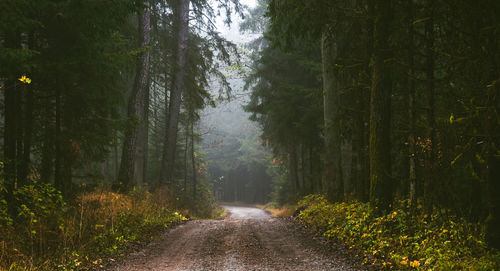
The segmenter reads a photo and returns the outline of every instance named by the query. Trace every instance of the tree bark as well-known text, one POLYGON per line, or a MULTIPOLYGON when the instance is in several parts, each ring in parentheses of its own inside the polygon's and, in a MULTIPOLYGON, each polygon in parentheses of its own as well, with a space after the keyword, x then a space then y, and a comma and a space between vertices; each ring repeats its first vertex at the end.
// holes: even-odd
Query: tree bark
POLYGON ((330 201, 342 201, 344 191, 341 164, 341 148, 340 125, 340 92, 341 90, 339 74, 335 67, 338 50, 337 42, 333 36, 333 32, 327 25, 323 31, 321 43, 322 55, 322 72, 324 92, 324 98, 325 154, 325 179, 327 187, 327 196, 330 201))
POLYGON ((184 198, 187 199, 187 187, 188 169, 188 154, 189 144, 188 139, 189 141, 189 135, 187 126, 186 124, 185 131, 185 141, 184 160, 184 181, 183 179, 184 198))
POLYGON ((193 202, 196 202, 197 196, 197 173, 195 156, 195 152, 194 135, 194 120, 191 120, 191 151, 192 167, 192 171, 193 177, 192 175, 193 181, 193 202))
POLYGON ((391 29, 392 13, 390 0, 377 0, 374 2, 376 15, 374 26, 374 48, 372 60, 373 66, 372 83, 370 109, 370 201, 382 211, 388 210, 392 202, 393 196, 393 183, 391 179, 391 157, 390 153, 391 149, 390 136, 391 112, 391 103, 392 83, 390 65, 391 52, 389 44, 391 29))
POLYGON ((113 180, 118 180, 119 164, 119 153, 118 146, 119 142, 118 137, 118 133, 119 132, 115 131, 114 138, 113 143, 114 141, 113 148, 113 180))
POLYGON ((416 203, 416 159, 415 136, 415 94, 414 71, 414 49, 413 45, 414 41, 414 29, 413 25, 414 17, 414 13, 413 0, 408 0, 408 43, 407 47, 408 51, 408 128, 409 132, 408 139, 408 148, 409 170, 409 196, 411 204, 416 203))
POLYGON ((433 6, 433 0, 428 0, 426 3, 426 14, 430 17, 425 23, 426 49, 426 80, 427 86, 426 90, 427 106, 427 133, 425 169, 424 196, 424 208, 427 212, 431 211, 432 207, 436 202, 436 193, 438 188, 436 184, 437 178, 435 178, 436 149, 435 135, 436 131, 435 116, 435 106, 434 91, 435 93, 434 74, 435 65, 434 60, 434 39, 433 6))
MULTIPOLYGON (((359 173, 358 171, 359 192, 358 196, 360 201, 368 202, 370 198, 370 163, 369 146, 370 130, 369 126, 370 118, 370 88, 360 88, 358 95, 358 113, 359 111, 357 128, 359 133, 359 145, 357 148, 357 154, 359 173)), ((366 86, 371 86, 372 80, 371 82, 372 69, 370 62, 373 55, 374 12, 374 1, 368 1, 367 6, 367 14, 365 24, 367 38, 366 55, 365 54, 364 70, 367 77, 365 82, 366 86)))
POLYGON ((61 163, 60 176, 62 183, 62 189, 61 189, 63 196, 68 197, 74 195, 74 189, 72 179, 73 166, 75 162, 75 158, 71 143, 71 142, 65 140, 62 146, 62 159, 61 163))
POLYGON ((54 147, 55 151, 54 162, 54 186, 64 194, 63 183, 62 184, 61 171, 62 151, 61 146, 62 142, 61 131, 61 91, 61 85, 56 83, 55 100, 56 105, 55 108, 55 138, 54 147))
POLYGON ((305 160, 304 149, 305 149, 303 144, 301 144, 300 147, 300 157, 301 175, 301 184, 300 182, 301 187, 300 196, 302 196, 305 194, 307 194, 306 176, 305 165, 305 160))
POLYGON ((311 146, 308 147, 308 165, 309 173, 308 171, 309 183, 309 194, 313 194, 316 192, 314 182, 315 182, 315 178, 313 170, 313 148, 311 143, 311 146))
POLYGON ((20 157, 21 162, 19 167, 18 180, 20 185, 28 183, 28 178, 30 166, 31 144, 32 140, 33 122, 34 99, 33 95, 34 95, 32 86, 25 86, 25 99, 26 103, 25 108, 23 124, 24 124, 23 130, 22 145, 22 157, 20 157))
POLYGON ((364 113, 366 106, 364 102, 365 98, 364 97, 365 93, 361 87, 357 89, 356 105, 355 103, 356 109, 355 124, 353 133, 352 137, 353 151, 353 155, 352 170, 353 178, 355 182, 355 190, 356 198, 361 201, 366 202, 368 197, 366 182, 368 178, 367 174, 364 172, 367 172, 367 166, 368 165, 364 164, 366 155, 366 146, 367 146, 365 138, 365 122, 364 113))
MULTIPOLYGON (((137 141, 137 158, 135 162, 135 166, 134 179, 137 186, 142 186, 145 184, 147 175, 147 162, 148 148, 149 112, 149 87, 145 89, 144 101, 144 105, 142 118, 142 122, 138 125, 139 131, 137 141)), ((147 85, 149 86, 149 83, 147 85)))
POLYGON ((5 193, 5 198, 8 204, 8 210, 11 216, 16 214, 14 203, 14 198, 13 193, 16 186, 16 142, 17 144, 16 135, 17 125, 16 118, 17 104, 15 92, 16 92, 16 84, 15 80, 6 80, 4 95, 4 102, 5 104, 4 111, 4 176, 6 192, 5 193))
MULTIPOLYGON (((16 158, 17 152, 17 142, 18 144, 17 132, 18 128, 17 117, 19 113, 19 103, 17 95, 18 89, 16 80, 17 75, 12 71, 7 74, 8 78, 5 80, 4 99, 4 159, 4 166, 5 194, 9 214, 14 218, 17 213, 15 208, 13 192, 16 186, 17 176, 17 162, 16 158)), ((6 34, 5 46, 8 48, 18 49, 20 46, 20 36, 16 31, 11 31, 6 34)))
POLYGON ((288 160, 289 164, 288 169, 289 167, 289 176, 290 184, 292 187, 292 201, 295 201, 296 198, 300 188, 299 187, 299 181, 297 167, 297 158, 296 147, 292 145, 290 148, 291 151, 290 151, 288 160))
POLYGON ((14 160, 16 168, 16 186, 19 187, 25 184, 23 179, 21 179, 23 167, 23 157, 24 159, 23 152, 24 148, 23 146, 24 140, 24 136, 25 120, 23 114, 25 110, 24 98, 26 91, 26 84, 22 84, 17 87, 16 96, 15 100, 18 108, 16 110, 16 132, 15 130, 16 136, 16 156, 14 160))
MULTIPOLYGON (((149 86, 146 90, 144 111, 144 121, 142 137, 143 137, 143 145, 142 143, 143 148, 142 175, 141 173, 142 181, 142 185, 144 185, 148 180, 148 174, 149 152, 149 134, 150 122, 149 118, 150 112, 149 114, 150 98, 150 93, 149 86)), ((148 81, 148 86, 150 85, 148 81)))
MULTIPOLYGON (((128 119, 131 121, 136 121, 139 123, 126 132, 118 177, 112 189, 119 191, 127 191, 133 184, 134 178, 138 177, 135 171, 138 166, 142 168, 143 164, 143 160, 138 158, 143 156, 143 152, 137 153, 143 146, 139 146, 140 142, 141 131, 144 130, 145 121, 145 102, 148 85, 148 81, 150 61, 148 49, 146 52, 143 52, 137 63, 137 71, 135 79, 134 88, 129 99, 128 112, 128 119)), ((150 9, 149 4, 146 0, 144 9, 139 13, 139 46, 144 49, 150 44, 150 9)))
POLYGON ((189 10, 190 0, 179 0, 179 5, 177 13, 177 21, 178 30, 176 64, 173 88, 172 87, 167 117, 168 118, 167 125, 166 138, 164 146, 161 171, 160 172, 160 184, 167 184, 172 185, 173 183, 175 163, 179 116, 180 110, 181 98, 184 88, 185 67, 187 59, 187 51, 189 28, 189 10))
POLYGON ((54 165, 54 145, 53 128, 52 124, 48 119, 51 114, 48 112, 49 116, 45 116, 44 125, 43 131, 44 130, 42 150, 42 156, 40 178, 43 183, 49 183, 53 181, 52 176, 54 165))

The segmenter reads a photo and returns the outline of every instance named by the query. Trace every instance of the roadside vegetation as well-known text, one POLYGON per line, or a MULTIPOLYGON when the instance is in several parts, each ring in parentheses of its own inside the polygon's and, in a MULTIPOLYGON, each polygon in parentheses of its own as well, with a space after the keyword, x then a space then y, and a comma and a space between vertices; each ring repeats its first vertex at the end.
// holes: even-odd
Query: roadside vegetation
POLYGON ((479 223, 470 223, 463 219, 451 214, 449 210, 443 209, 434 209, 430 214, 424 213, 420 204, 413 206, 406 200, 395 203, 392 212, 379 216, 371 204, 355 202, 329 203, 322 195, 310 195, 298 202, 298 207, 301 212, 297 215, 298 220, 313 228, 327 238, 344 244, 350 248, 359 252, 363 255, 365 264, 373 264, 387 270, 391 269, 398 270, 498 270, 500 266, 500 253, 496 250, 488 249, 485 240, 484 226, 479 223))
POLYGON ((125 194, 121 194, 99 189, 92 192, 82 192, 71 201, 64 200, 60 192, 51 185, 34 182, 30 185, 21 187, 15 191, 15 200, 19 204, 18 215, 14 218, 8 215, 5 201, 0 201, 0 270, 85 270, 102 268, 156 237, 167 228, 187 220, 186 216, 199 217, 219 216, 221 211, 216 206, 210 193, 200 193, 197 202, 190 206, 172 200, 171 191, 164 187, 157 189, 152 193, 144 189, 133 189, 125 194))

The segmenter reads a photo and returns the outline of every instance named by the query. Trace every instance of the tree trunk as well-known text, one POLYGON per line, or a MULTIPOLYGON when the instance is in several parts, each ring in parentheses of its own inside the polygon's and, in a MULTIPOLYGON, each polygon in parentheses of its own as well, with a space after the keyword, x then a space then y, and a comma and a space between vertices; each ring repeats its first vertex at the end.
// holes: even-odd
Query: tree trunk
POLYGON ((118 133, 116 130, 114 135, 113 154, 113 181, 119 180, 118 179, 119 165, 119 161, 118 138, 118 133))
POLYGON ((23 122, 24 126, 23 132, 22 143, 23 148, 22 151, 22 157, 20 157, 21 162, 20 164, 18 176, 18 182, 20 185, 27 184, 28 180, 29 171, 30 165, 31 145, 32 137, 33 123, 34 95, 32 86, 25 86, 25 99, 26 103, 23 122))
POLYGON ((364 187, 364 196, 363 200, 367 203, 370 199, 370 147, 370 118, 371 112, 370 108, 371 98, 371 90, 373 69, 370 63, 373 56, 374 48, 374 28, 375 6, 374 1, 368 1, 368 10, 367 8, 368 15, 366 20, 366 24, 368 39, 366 54, 367 60, 365 63, 365 67, 366 73, 368 77, 367 85, 369 86, 369 92, 364 97, 363 103, 365 106, 365 110, 363 111, 363 115, 365 127, 364 126, 363 147, 361 150, 364 155, 361 156, 362 164, 362 172, 364 187))
POLYGON ((55 148, 54 165, 54 186, 64 194, 63 185, 61 177, 61 165, 62 155, 61 144, 62 140, 61 135, 61 93, 60 88, 61 90, 61 85, 56 83, 55 104, 56 102, 55 111, 55 140, 54 144, 55 148))
POLYGON ((337 43, 333 36, 333 32, 328 26, 323 31, 321 43, 322 55, 322 66, 324 94, 324 108, 325 142, 325 179, 327 187, 327 195, 329 200, 334 201, 342 201, 344 192, 341 166, 341 148, 340 125, 340 91, 341 91, 339 74, 335 67, 337 55, 337 43))
POLYGON ((308 148, 308 165, 309 173, 308 171, 309 187, 309 194, 313 194, 317 191, 314 190, 316 189, 314 184, 315 180, 314 174, 313 171, 313 149, 310 145, 308 148))
MULTIPOLYGON (((18 88, 16 80, 17 75, 13 72, 9 72, 7 80, 5 80, 4 99, 4 141, 3 145, 4 149, 4 176, 6 192, 5 193, 5 197, 9 213, 13 219, 17 214, 15 207, 13 192, 16 186, 17 174, 17 162, 16 158, 17 150, 17 132, 18 128, 17 117, 19 113, 19 102, 17 99, 18 88)), ((14 31, 6 33, 5 47, 9 48, 16 49, 20 48, 20 36, 14 31)))
POLYGON ((137 143, 137 158, 135 162, 135 169, 134 178, 137 186, 143 186, 147 180, 148 150, 149 121, 149 81, 147 84, 148 87, 145 90, 144 101, 144 105, 142 119, 143 120, 139 125, 139 131, 137 143))
POLYGON ((355 183, 355 196, 359 201, 366 202, 369 200, 369 176, 368 147, 367 135, 369 114, 367 109, 369 105, 369 98, 367 99, 369 95, 364 87, 358 87, 356 90, 356 96, 355 111, 356 113, 354 117, 355 121, 353 129, 352 140, 353 155, 352 168, 353 179, 355 183))
POLYGON ((307 190, 306 181, 305 160, 304 157, 305 157, 304 152, 304 146, 302 143, 300 146, 300 157, 301 175, 301 184, 300 182, 301 187, 300 196, 307 194, 306 188, 307 190))
POLYGON ((4 178, 6 186, 5 197, 8 204, 8 209, 11 216, 16 214, 14 203, 14 198, 13 193, 16 186, 16 142, 17 144, 16 136, 17 124, 16 117, 18 106, 17 107, 16 94, 17 88, 15 80, 6 80, 4 92, 4 145, 4 178))
POLYGON ((63 196, 68 197, 74 195, 74 189, 72 181, 72 171, 75 160, 74 154, 71 148, 71 143, 66 141, 62 146, 63 147, 62 154, 62 159, 61 164, 60 175, 62 183, 62 189, 61 189, 63 196))
POLYGON ((160 172, 160 184, 173 184, 174 173, 176 152, 176 148, 181 98, 184 88, 185 67, 187 59, 187 51, 189 28, 189 10, 190 0, 179 0, 179 5, 177 13, 177 24, 178 28, 177 49, 176 65, 173 88, 172 87, 167 117, 168 118, 167 125, 166 138, 164 146, 161 171, 160 172))
POLYGON ((197 196, 197 173, 195 157, 194 132, 194 120, 191 120, 191 154, 192 164, 193 192, 193 202, 196 202, 197 196))
POLYGON ((189 143, 188 141, 189 137, 188 128, 186 124, 185 131, 185 139, 184 162, 184 181, 183 185, 184 191, 184 198, 187 199, 187 187, 188 169, 188 153, 189 143))
POLYGON ((17 87, 16 96, 15 100, 18 107, 16 114, 16 132, 15 130, 16 136, 16 152, 15 150, 16 155, 15 159, 16 169, 16 186, 19 187, 25 184, 21 178, 22 174, 23 166, 23 158, 24 158, 23 154, 24 146, 23 148, 24 138, 24 134, 25 120, 23 115, 25 108, 23 99, 25 95, 26 91, 26 84, 23 84, 17 87))
MULTIPOLYGON (((144 129, 145 123, 145 102, 148 85, 149 65, 150 59, 147 51, 142 54, 137 63, 137 71, 133 90, 129 100, 128 111, 128 119, 131 121, 138 121, 138 124, 126 132, 123 148, 118 178, 115 182, 113 189, 119 191, 127 191, 133 184, 134 178, 138 177, 135 172, 136 168, 142 168, 143 164, 143 151, 139 155, 138 151, 142 148, 140 140, 141 133, 144 129)), ((149 4, 146 0, 144 9, 139 13, 139 47, 144 48, 150 44, 150 9, 149 4)))
POLYGON ((41 167, 40 178, 43 183, 49 183, 53 181, 52 176, 53 169, 54 165, 54 146, 53 127, 51 123, 47 120, 50 116, 45 116, 46 120, 45 121, 43 130, 44 130, 42 150, 42 156, 41 167))
MULTIPOLYGON (((142 184, 144 185, 148 180, 148 166, 149 160, 148 162, 149 156, 149 132, 150 124, 149 115, 150 97, 150 93, 149 86, 146 90, 144 109, 144 121, 142 137, 143 137, 143 151, 142 172, 141 176, 142 178, 142 184)), ((150 85, 148 81, 148 86, 150 85)))
POLYGON ((289 173, 290 183, 292 187, 292 200, 293 202, 296 198, 300 188, 299 185, 299 181, 297 167, 297 158, 296 147, 294 146, 290 146, 291 150, 289 154, 289 173))
POLYGON ((370 201, 382 211, 388 210, 392 202, 393 196, 393 183, 391 179, 391 157, 390 153, 391 149, 390 136, 391 112, 391 99, 392 85, 390 65, 391 52, 389 44, 392 17, 391 0, 375 0, 375 7, 374 42, 374 50, 372 59, 373 65, 372 83, 370 109, 370 201))
POLYGON ((413 25, 414 17, 414 13, 413 0, 408 0, 408 47, 407 45, 408 53, 408 127, 409 133, 408 137, 409 169, 409 196, 411 204, 416 203, 416 160, 415 137, 415 94, 414 71, 414 49, 413 45, 414 41, 414 29, 413 25))
POLYGON ((435 105, 434 92, 435 92, 434 75, 434 33, 433 12, 432 8, 433 0, 428 0, 426 3, 426 14, 430 17, 425 23, 426 49, 426 79, 427 87, 426 91, 427 105, 427 143, 425 166, 424 198, 424 208, 427 212, 431 211, 432 207, 436 202, 436 194, 438 187, 436 184, 437 178, 435 178, 435 169, 436 157, 435 159, 436 147, 435 136, 436 130, 434 109, 435 105))
POLYGON ((146 183, 147 167, 148 143, 148 137, 149 121, 148 117, 149 105, 149 87, 145 89, 146 94, 144 96, 144 111, 142 117, 142 121, 139 125, 139 131, 137 141, 137 146, 135 166, 134 178, 136 186, 142 186, 146 183))
POLYGON ((364 143, 365 125, 364 126, 365 121, 363 117, 364 105, 362 101, 364 100, 362 87, 357 89, 358 94, 356 98, 356 112, 353 135, 352 136, 353 156, 352 169, 353 179, 355 183, 355 194, 357 199, 361 201, 366 201, 366 192, 364 176, 362 173, 364 169, 363 158, 366 154, 364 149, 365 145, 364 143))
POLYGON ((354 156, 357 158, 353 162, 356 171, 355 176, 357 190, 356 193, 357 199, 363 202, 368 202, 370 197, 370 175, 369 170, 370 166, 369 157, 369 140, 370 130, 369 126, 370 116, 370 91, 371 81, 372 69, 370 61, 373 54, 374 10, 374 1, 359 1, 358 4, 360 9, 367 3, 367 16, 363 23, 366 33, 361 30, 361 34, 366 35, 367 40, 366 51, 366 55, 364 56, 363 71, 360 75, 360 82, 364 83, 357 89, 356 104, 356 118, 355 131, 353 135, 353 142, 354 156))

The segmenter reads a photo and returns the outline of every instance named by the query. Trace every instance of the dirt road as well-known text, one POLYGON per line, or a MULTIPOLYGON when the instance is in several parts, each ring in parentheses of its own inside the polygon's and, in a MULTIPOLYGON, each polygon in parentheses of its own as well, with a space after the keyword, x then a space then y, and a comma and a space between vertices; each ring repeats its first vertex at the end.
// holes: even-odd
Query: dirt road
POLYGON ((349 257, 342 248, 333 250, 324 243, 314 238, 312 234, 293 221, 272 218, 265 212, 259 209, 246 207, 224 206, 230 213, 229 217, 223 220, 194 220, 170 230, 161 240, 154 242, 144 249, 127 257, 125 261, 109 270, 136 271, 146 270, 175 271, 203 271, 284 270, 306 270, 310 271, 327 270, 364 270, 349 257))

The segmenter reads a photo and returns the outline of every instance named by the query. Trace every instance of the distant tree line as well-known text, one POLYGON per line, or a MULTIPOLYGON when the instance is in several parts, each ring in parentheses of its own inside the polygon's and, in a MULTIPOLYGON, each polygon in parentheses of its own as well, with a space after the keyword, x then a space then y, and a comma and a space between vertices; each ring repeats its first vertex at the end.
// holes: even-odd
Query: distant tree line
POLYGON ((206 154, 207 168, 208 174, 216 199, 220 201, 231 202, 259 203, 264 204, 270 201, 273 187, 272 184, 271 174, 268 168, 270 160, 269 153, 260 140, 260 130, 255 123, 248 120, 248 113, 244 112, 239 102, 235 102, 228 106, 228 112, 213 112, 214 116, 204 118, 204 122, 214 127, 214 130, 203 137, 203 142, 200 147, 206 154))
POLYGON ((250 30, 262 29, 265 35, 253 43, 255 50, 252 74, 247 84, 252 90, 251 100, 246 108, 263 128, 262 137, 273 150, 282 178, 277 192, 281 201, 293 201, 308 193, 325 193, 332 202, 355 200, 370 201, 382 213, 388 212, 395 200, 409 199, 414 206, 421 205, 428 213, 434 208, 450 209, 461 216, 484 223, 489 245, 500 248, 500 150, 499 90, 500 86, 500 2, 492 0, 477 1, 383 0, 368 1, 364 0, 341 1, 261 0, 244 26, 250 30))

